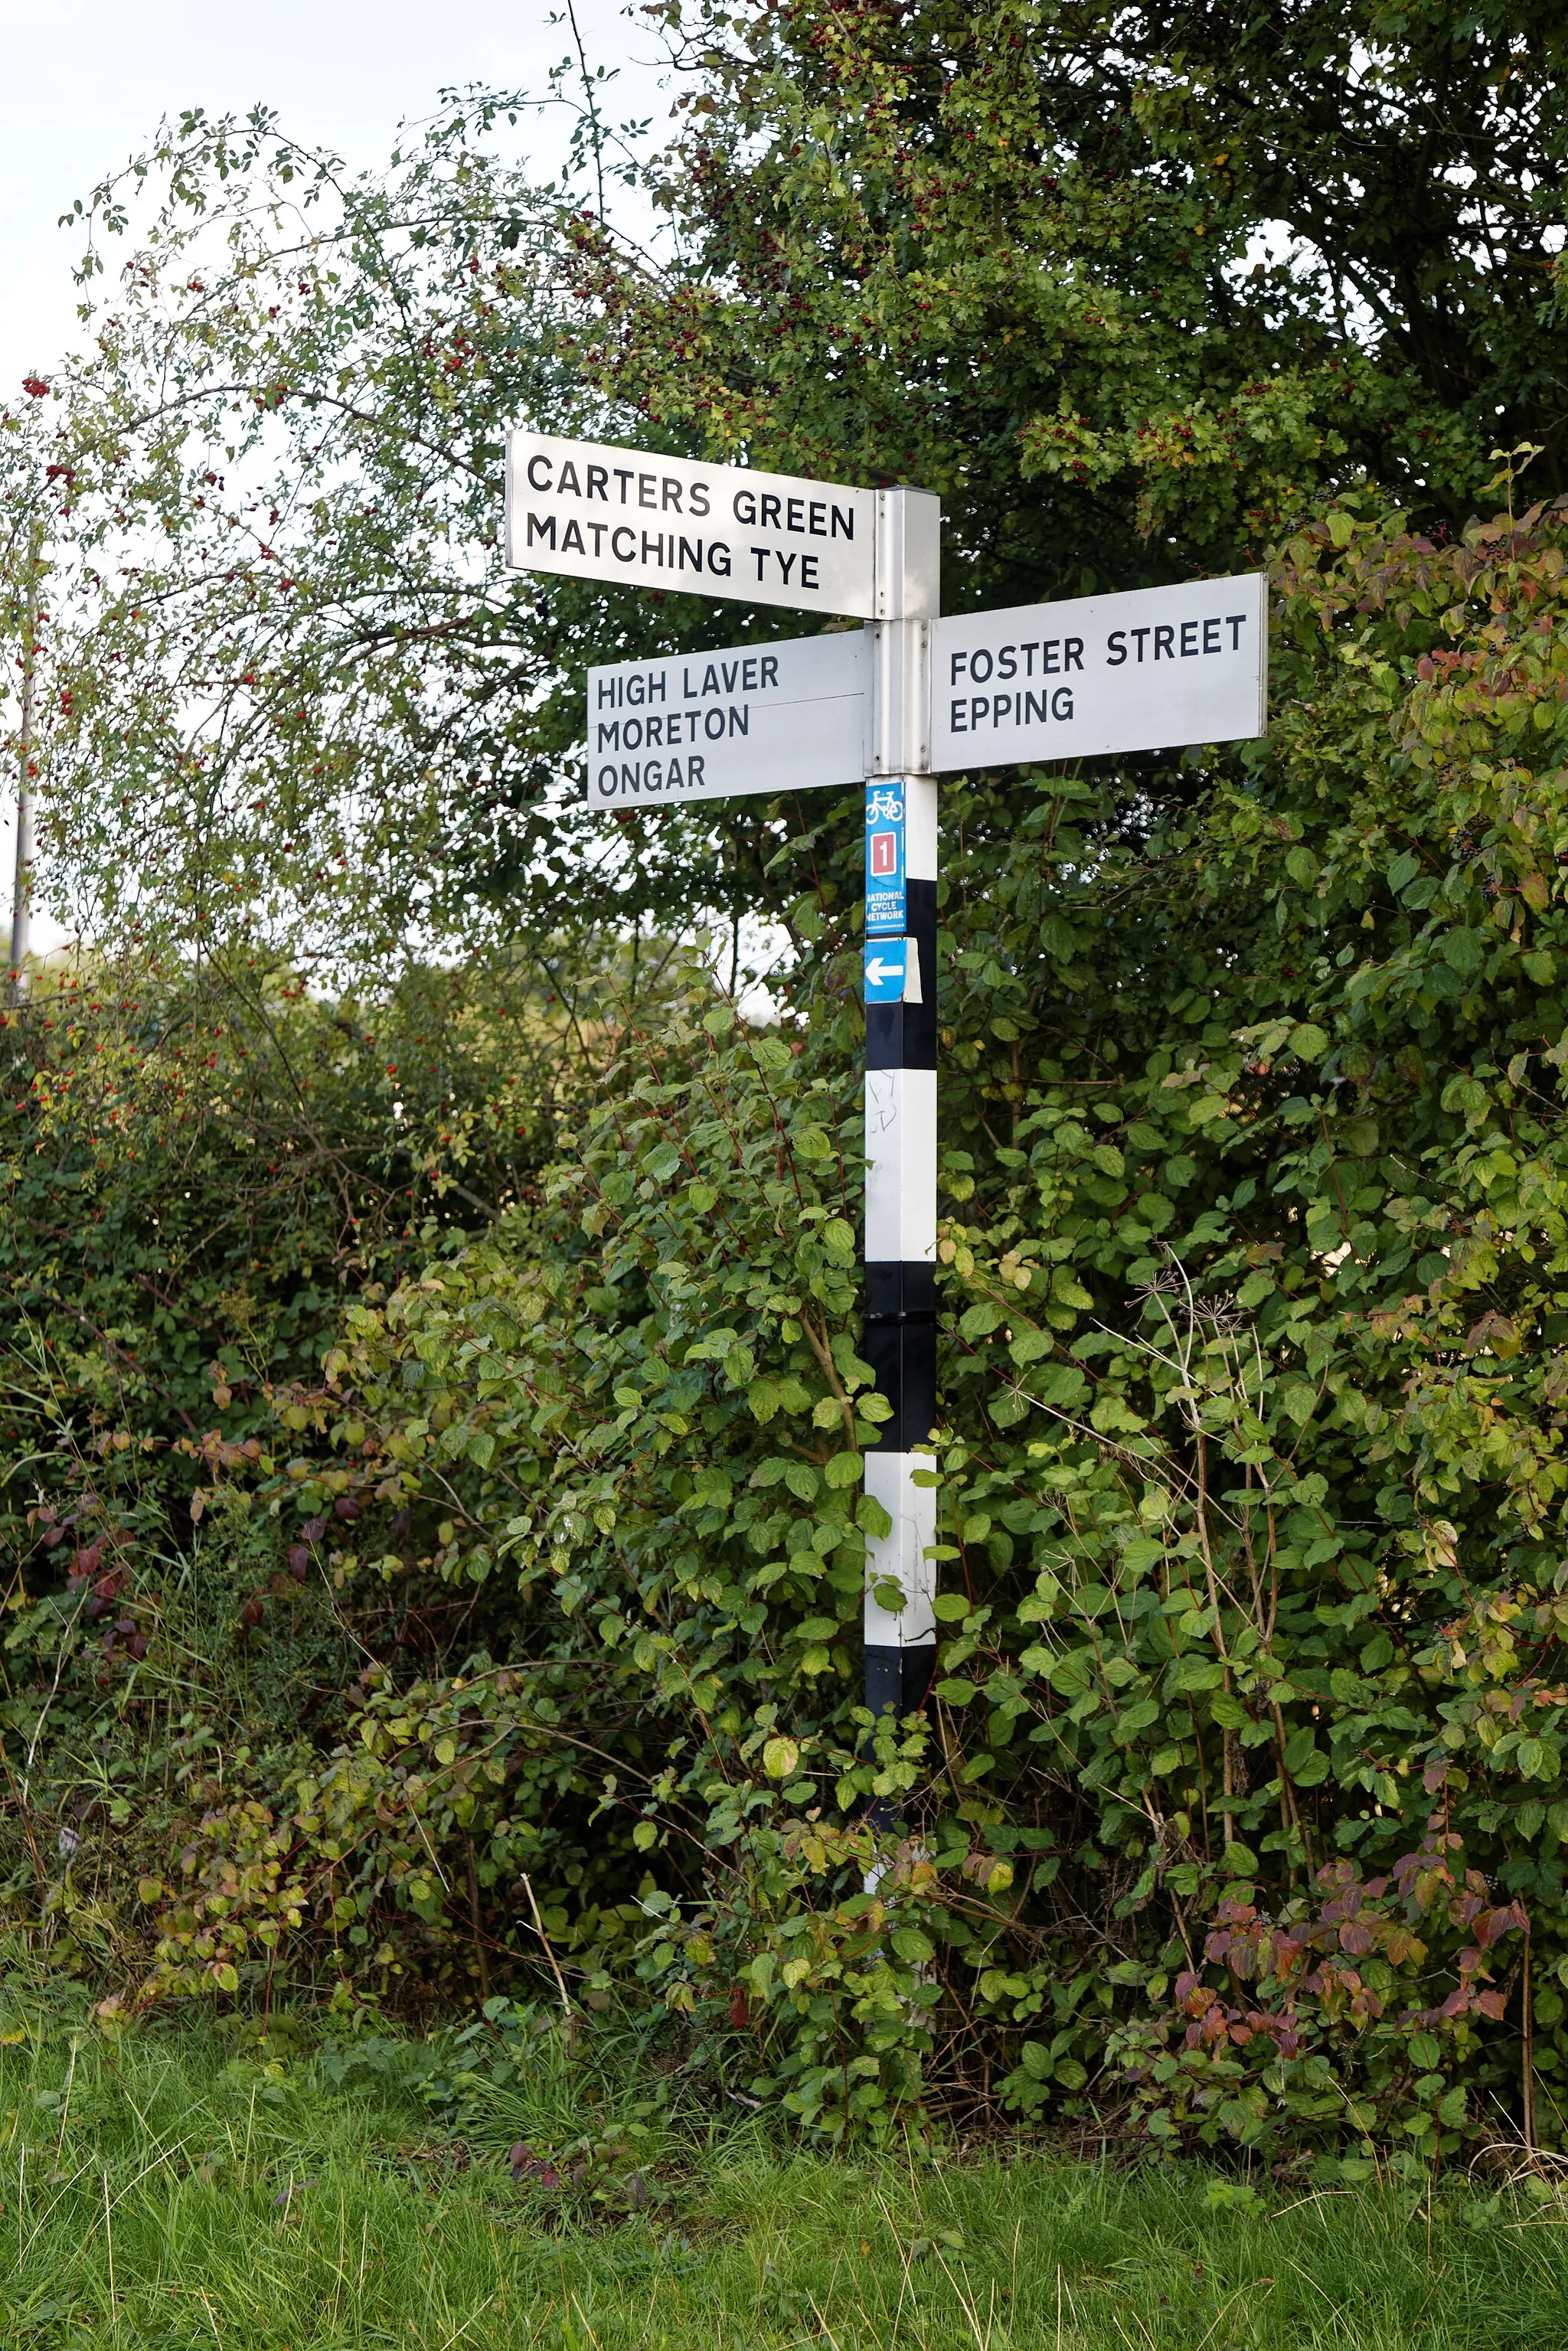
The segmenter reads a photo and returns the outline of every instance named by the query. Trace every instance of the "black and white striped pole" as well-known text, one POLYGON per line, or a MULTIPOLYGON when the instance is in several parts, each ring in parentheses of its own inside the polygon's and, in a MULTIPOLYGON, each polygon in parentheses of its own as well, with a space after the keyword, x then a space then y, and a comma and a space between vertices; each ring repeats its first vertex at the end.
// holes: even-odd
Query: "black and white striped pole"
POLYGON ((931 494, 902 487, 877 493, 876 614, 873 623, 870 768, 865 792, 865 1353, 891 1410, 866 1458, 864 1484, 892 1520, 888 1534, 870 1541, 864 1614, 865 1698, 872 1714, 906 1716, 925 1704, 936 1666, 934 1487, 915 1481, 932 1463, 913 1449, 929 1439, 936 1418, 936 1000, 937 786, 931 769, 930 637, 939 607, 940 506, 931 494))

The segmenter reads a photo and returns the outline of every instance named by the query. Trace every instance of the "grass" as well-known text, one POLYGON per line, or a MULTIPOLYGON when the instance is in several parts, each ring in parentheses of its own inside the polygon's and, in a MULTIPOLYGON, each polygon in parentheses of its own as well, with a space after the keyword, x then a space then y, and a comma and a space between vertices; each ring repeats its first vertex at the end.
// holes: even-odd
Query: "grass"
POLYGON ((632 2063, 563 2058, 556 2035, 528 2047, 519 2075, 420 2084, 418 2055, 372 2043, 358 2065, 311 2053, 234 2053, 210 2036, 130 2037, 115 2047, 62 2025, 0 2051, 0 2342, 19 2351, 1522 2351, 1568 2343, 1568 2210, 1545 2190, 1445 2188, 1241 2193, 1197 2167, 1126 2168, 1021 2153, 962 2161, 836 2158, 780 2149, 753 2118, 696 2120, 632 2063), (505 2149, 517 2136, 551 2174, 514 2184, 505 2149))

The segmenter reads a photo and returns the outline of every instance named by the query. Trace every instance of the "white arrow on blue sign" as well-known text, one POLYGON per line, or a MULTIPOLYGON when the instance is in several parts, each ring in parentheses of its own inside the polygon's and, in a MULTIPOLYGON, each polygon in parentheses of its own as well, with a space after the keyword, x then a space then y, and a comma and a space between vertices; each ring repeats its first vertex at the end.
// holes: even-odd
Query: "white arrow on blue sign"
POLYGON ((864 945, 864 1000, 869 1003, 918 1002, 922 1000, 916 942, 907 937, 869 939, 864 945))

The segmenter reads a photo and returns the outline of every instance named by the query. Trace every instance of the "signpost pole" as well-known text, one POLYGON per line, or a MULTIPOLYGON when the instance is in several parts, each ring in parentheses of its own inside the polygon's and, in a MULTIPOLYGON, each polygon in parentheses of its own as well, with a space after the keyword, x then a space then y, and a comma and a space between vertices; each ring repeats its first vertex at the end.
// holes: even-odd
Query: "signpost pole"
POLYGON ((866 1458, 865 1489, 888 1512, 891 1531, 870 1541, 864 1616, 865 1698, 873 1716, 891 1708, 901 1718, 924 1704, 935 1671, 935 1489, 914 1480, 930 1464, 912 1450, 928 1440, 936 1419, 936 963, 937 788, 930 765, 930 632, 939 609, 939 502, 930 494, 904 487, 877 493, 876 615, 873 622, 871 770, 866 783, 865 1324, 865 1353, 891 1410, 866 1458))

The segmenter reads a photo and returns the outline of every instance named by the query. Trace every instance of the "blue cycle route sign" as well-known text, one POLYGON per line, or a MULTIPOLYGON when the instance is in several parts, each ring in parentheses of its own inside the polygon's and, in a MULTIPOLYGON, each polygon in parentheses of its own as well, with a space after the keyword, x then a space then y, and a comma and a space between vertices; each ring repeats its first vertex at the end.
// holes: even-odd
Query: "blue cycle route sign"
POLYGON ((872 783, 866 787, 865 933, 904 933, 907 927, 904 795, 901 786, 872 783))

